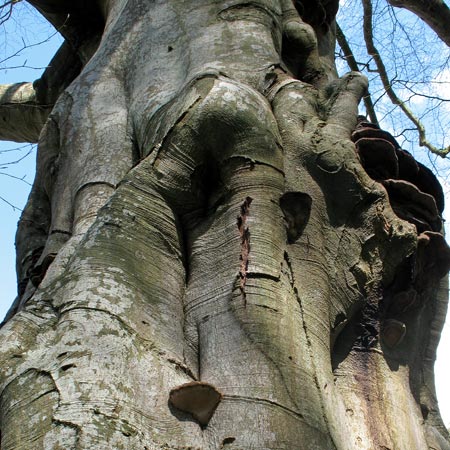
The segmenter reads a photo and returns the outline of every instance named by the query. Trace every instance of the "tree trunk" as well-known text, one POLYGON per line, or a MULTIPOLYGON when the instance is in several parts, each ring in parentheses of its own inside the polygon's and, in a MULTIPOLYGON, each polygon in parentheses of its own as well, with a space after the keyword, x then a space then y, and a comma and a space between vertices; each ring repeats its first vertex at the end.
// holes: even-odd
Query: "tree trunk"
POLYGON ((98 2, 96 13, 105 22, 91 21, 78 29, 72 2, 32 1, 51 20, 72 13, 66 37, 84 67, 59 97, 40 135, 36 179, 17 234, 19 296, 0 332, 1 449, 328 449, 450 449, 447 433, 440 418, 433 385, 434 354, 448 302, 439 284, 449 267, 449 250, 441 235, 442 192, 428 171, 400 149, 388 134, 364 122, 357 127, 357 106, 366 89, 366 80, 356 72, 339 79, 334 68, 334 29, 335 1, 295 2, 288 0, 225 1, 209 0, 114 0, 98 2))

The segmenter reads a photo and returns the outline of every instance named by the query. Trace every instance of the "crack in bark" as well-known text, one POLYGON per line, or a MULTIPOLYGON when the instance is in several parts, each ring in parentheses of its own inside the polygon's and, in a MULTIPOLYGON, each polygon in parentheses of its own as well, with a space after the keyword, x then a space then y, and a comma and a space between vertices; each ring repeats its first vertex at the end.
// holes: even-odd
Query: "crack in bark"
POLYGON ((226 446, 231 445, 234 441, 235 443, 236 438, 234 437, 228 437, 224 438, 221 444, 221 445, 220 449, 224 449, 226 446))
POLYGON ((56 253, 48 253, 43 259, 41 263, 35 266, 30 270, 29 270, 27 274, 32 283, 36 287, 38 287, 44 278, 50 266, 56 257, 56 253))
POLYGON ((236 395, 224 394, 222 402, 226 400, 237 401, 242 401, 250 403, 259 403, 266 404, 270 406, 279 408, 286 412, 297 419, 301 420, 306 422, 305 417, 301 413, 290 408, 275 401, 263 398, 253 397, 248 397, 240 395, 236 395))
POLYGON ((52 422, 56 425, 58 425, 70 428, 74 430, 75 432, 75 439, 74 446, 72 450, 76 450, 79 448, 80 434, 82 430, 82 428, 78 425, 68 421, 52 418, 52 422))
POLYGON ((284 253, 284 260, 287 265, 289 272, 289 280, 299 306, 302 319, 302 325, 304 332, 306 340, 307 346, 307 350, 313 369, 313 379, 321 400, 321 404, 320 406, 325 426, 328 431, 330 437, 332 440, 332 435, 330 425, 328 420, 322 395, 322 391, 320 385, 317 375, 317 370, 316 366, 314 362, 314 356, 312 353, 312 344, 308 329, 305 320, 305 311, 298 290, 296 286, 295 277, 291 262, 287 250, 284 253))
POLYGON ((50 235, 57 234, 62 234, 66 235, 70 237, 72 236, 72 232, 66 230, 56 229, 52 229, 50 233, 50 235))
MULTIPOLYGON (((219 162, 219 167, 227 167, 227 165, 234 162, 234 161, 238 161, 242 160, 248 162, 250 166, 250 170, 253 170, 255 166, 262 166, 267 167, 274 170, 279 173, 285 178, 285 172, 281 169, 275 165, 268 162, 256 160, 250 157, 245 156, 241 155, 232 155, 223 160, 219 162)), ((283 148, 278 146, 278 148, 283 148)))
POLYGON ((167 361, 172 364, 176 366, 175 367, 187 375, 193 380, 197 381, 197 378, 193 372, 183 363, 173 358, 169 358, 171 357, 167 358, 167 361))
POLYGON ((250 249, 250 232, 247 224, 247 220, 250 210, 250 206, 253 200, 251 197, 247 196, 240 208, 240 214, 237 218, 237 225, 241 238, 241 248, 239 273, 240 285, 239 284, 240 291, 244 301, 244 306, 248 305, 247 304, 245 288, 248 274, 248 269, 250 249))
MULTIPOLYGON (((158 159, 160 158, 161 151, 165 148, 166 143, 172 136, 176 131, 179 126, 181 126, 189 114, 200 102, 205 99, 200 95, 183 111, 182 111, 178 118, 169 129, 159 143, 155 144, 150 150, 148 154, 142 156, 142 160, 148 157, 150 161, 151 166, 155 167, 158 159)), ((148 135, 147 130, 145 130, 145 135, 148 135)))
POLYGON ((265 273, 255 272, 251 272, 247 271, 246 275, 246 279, 266 279, 278 282, 280 281, 280 275, 277 276, 265 273))

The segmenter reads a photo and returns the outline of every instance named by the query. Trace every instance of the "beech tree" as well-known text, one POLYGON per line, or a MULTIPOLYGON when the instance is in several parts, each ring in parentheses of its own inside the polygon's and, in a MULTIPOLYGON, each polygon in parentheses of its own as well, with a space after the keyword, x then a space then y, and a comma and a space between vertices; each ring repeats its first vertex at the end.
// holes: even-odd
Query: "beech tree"
POLYGON ((367 80, 356 71, 339 78, 334 65, 338 1, 251 0, 99 0, 95 1, 29 0, 64 36, 65 42, 37 82, 3 86, 0 95, 0 138, 38 143, 36 178, 16 235, 18 295, 0 330, 0 413, 1 449, 336 449, 450 449, 449 437, 440 417, 434 391, 433 362, 447 306, 445 279, 450 263, 450 251, 442 235, 443 192, 431 171, 417 161, 388 133, 358 115, 358 104, 367 91, 367 80))

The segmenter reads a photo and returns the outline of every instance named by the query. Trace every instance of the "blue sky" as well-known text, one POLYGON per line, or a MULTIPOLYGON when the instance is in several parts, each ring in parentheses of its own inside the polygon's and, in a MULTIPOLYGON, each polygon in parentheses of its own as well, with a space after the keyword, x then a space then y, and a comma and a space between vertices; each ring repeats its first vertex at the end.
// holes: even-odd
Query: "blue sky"
MULTIPOLYGON (((14 299, 16 291, 15 260, 14 237, 21 211, 26 202, 34 176, 36 151, 34 145, 0 141, 0 215, 1 219, 0 228, 0 278, 2 287, 0 291, 0 318, 3 318, 7 310, 14 299)), ((61 37, 55 33, 51 26, 25 2, 21 2, 13 15, 0 29, 0 83, 5 84, 26 81, 33 81, 38 78, 62 42, 61 37)))
MULTIPOLYGON (((34 175, 36 150, 33 146, 8 142, 0 142, 0 257, 0 320, 4 315, 14 299, 16 290, 14 237, 21 210, 25 204, 34 175), (5 164, 19 160, 18 164, 5 164)), ((41 72, 58 48, 62 39, 57 35, 47 40, 54 32, 50 26, 34 12, 28 4, 21 2, 18 6, 18 11, 4 26, 0 27, 0 84, 24 81, 32 81, 39 77, 41 72), (15 57, 9 58, 25 45, 31 46, 22 51, 15 57)), ((436 381, 440 406, 446 425, 450 427, 450 391, 448 380, 450 373, 450 360, 445 354, 450 347, 450 321, 447 321, 439 349, 436 367, 436 381)), ((415 156, 429 166, 431 162, 439 162, 433 157, 424 154, 415 156)), ((449 191, 446 178, 441 178, 447 192, 449 191)), ((446 87, 450 97, 450 75, 446 87)), ((448 175, 448 163, 445 170, 441 168, 443 175, 448 175)), ((450 199, 447 194, 447 202, 450 206, 450 199)), ((389 129, 388 123, 385 128, 389 129)))

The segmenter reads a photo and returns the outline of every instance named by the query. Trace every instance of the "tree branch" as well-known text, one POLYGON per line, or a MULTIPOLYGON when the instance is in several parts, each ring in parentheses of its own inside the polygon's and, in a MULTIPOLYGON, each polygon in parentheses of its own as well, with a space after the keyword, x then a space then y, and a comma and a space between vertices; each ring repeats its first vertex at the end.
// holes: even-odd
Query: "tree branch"
POLYGON ((37 142, 41 130, 58 97, 80 72, 82 65, 77 54, 68 43, 64 42, 49 64, 48 68, 44 72, 41 78, 32 83, 19 83, 0 86, 0 140, 9 140, 17 142, 37 142))
MULTIPOLYGON (((351 71, 359 72, 359 67, 348 42, 343 32, 338 23, 336 23, 336 35, 338 43, 344 53, 344 56, 349 67, 351 71)), ((371 122, 379 126, 378 120, 375 111, 374 106, 370 94, 366 94, 363 98, 364 104, 367 112, 369 116, 371 122)))
POLYGON ((407 105, 396 94, 392 87, 392 83, 388 76, 386 68, 380 54, 375 46, 373 38, 372 17, 373 12, 371 0, 362 0, 362 2, 364 13, 363 24, 364 38, 367 50, 370 56, 372 56, 384 88, 388 96, 393 104, 399 106, 401 109, 414 125, 419 134, 419 145, 426 147, 429 151, 442 157, 445 157, 450 151, 450 145, 442 149, 437 148, 427 140, 424 126, 407 105))
POLYGON ((78 54, 85 65, 96 49, 104 26, 104 19, 102 15, 101 9, 98 1, 89 0, 26 0, 35 8, 55 27, 78 54))
POLYGON ((439 38, 449 46, 450 46, 450 29, 449 25, 450 21, 450 9, 443 0, 386 0, 390 5, 395 7, 407 9, 416 15, 428 25, 436 33, 439 38))
POLYGON ((19 2, 21 0, 9 0, 0 5, 0 25, 1 25, 5 22, 11 17, 14 5, 15 4, 19 2), (6 12, 2 10, 7 9, 6 12))
POLYGON ((39 105, 36 99, 36 92, 32 83, 15 83, 17 84, 0 85, 0 139, 18 142, 37 142, 40 132, 51 109, 50 106, 39 105))

